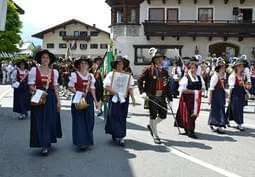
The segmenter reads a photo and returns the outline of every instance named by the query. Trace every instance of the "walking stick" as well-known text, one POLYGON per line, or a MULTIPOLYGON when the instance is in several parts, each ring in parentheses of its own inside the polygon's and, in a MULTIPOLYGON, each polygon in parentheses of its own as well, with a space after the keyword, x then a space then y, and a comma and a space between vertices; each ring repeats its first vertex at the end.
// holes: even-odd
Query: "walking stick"
MULTIPOLYGON (((176 116, 175 116, 172 108, 170 106, 171 114, 172 114, 176 124, 179 134, 181 134, 181 132, 177 121, 176 116)), ((168 112, 168 109, 159 104, 153 100, 151 99, 147 96, 146 99, 147 99, 156 105, 168 112)))

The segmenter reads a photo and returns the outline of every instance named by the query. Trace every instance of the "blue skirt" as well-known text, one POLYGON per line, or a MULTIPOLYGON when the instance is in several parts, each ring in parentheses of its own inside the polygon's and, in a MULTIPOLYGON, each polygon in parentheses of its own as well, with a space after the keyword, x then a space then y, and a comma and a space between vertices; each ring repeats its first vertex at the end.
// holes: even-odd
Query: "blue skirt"
POLYGON ((73 103, 71 107, 72 117, 72 128, 73 144, 78 146, 82 146, 87 145, 85 146, 94 145, 93 133, 94 127, 95 118, 94 113, 94 102, 92 94, 89 92, 86 97, 86 100, 89 105, 85 110, 76 110, 75 106, 73 103))
POLYGON ((211 125, 213 125, 219 127, 226 127, 224 126, 228 123, 227 118, 225 111, 225 107, 226 101, 225 102, 226 97, 224 88, 214 88, 216 89, 212 91, 212 96, 211 109, 210 111, 208 124, 211 125))
POLYGON ((245 99, 245 93, 246 93, 243 87, 241 86, 234 86, 236 87, 232 89, 231 102, 228 107, 227 112, 227 116, 229 120, 233 120, 238 124, 242 124, 244 123, 243 116, 243 110, 246 102, 245 99))
POLYGON ((249 93, 253 95, 255 95, 255 77, 251 77, 251 82, 252 86, 250 90, 249 88, 249 93))
POLYGON ((22 114, 27 114, 27 110, 28 112, 30 109, 30 97, 31 97, 28 84, 25 82, 21 82, 19 88, 14 88, 14 93, 13 108, 13 112, 19 113, 22 114))
POLYGON ((130 98, 126 98, 126 102, 122 104, 120 102, 116 103, 113 103, 112 100, 112 96, 110 96, 109 101, 109 111, 106 122, 105 129, 106 134, 111 134, 113 138, 124 138, 126 135, 126 122, 128 110, 129 101, 128 99, 130 98))
POLYGON ((61 122, 60 118, 60 114, 57 109, 57 101, 55 93, 53 89, 48 89, 47 93, 48 93, 47 97, 46 102, 44 105, 38 106, 31 106, 31 121, 30 142, 30 147, 38 147, 49 148, 51 147, 51 143, 55 143, 57 142, 57 138, 61 138, 62 136, 61 122))

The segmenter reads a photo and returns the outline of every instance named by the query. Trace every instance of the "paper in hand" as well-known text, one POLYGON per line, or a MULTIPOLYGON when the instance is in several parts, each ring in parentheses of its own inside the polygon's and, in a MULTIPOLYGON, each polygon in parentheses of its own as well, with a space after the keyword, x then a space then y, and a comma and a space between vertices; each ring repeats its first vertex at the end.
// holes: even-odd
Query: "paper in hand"
POLYGON ((15 81, 12 85, 13 88, 18 88, 20 84, 17 80, 16 83, 15 81))
POLYGON ((40 100, 42 96, 44 91, 39 89, 37 89, 35 94, 33 96, 31 100, 31 102, 35 103, 39 103, 40 100))
POLYGON ((72 103, 76 104, 80 102, 81 98, 82 98, 83 92, 79 91, 77 91, 72 102, 72 103))

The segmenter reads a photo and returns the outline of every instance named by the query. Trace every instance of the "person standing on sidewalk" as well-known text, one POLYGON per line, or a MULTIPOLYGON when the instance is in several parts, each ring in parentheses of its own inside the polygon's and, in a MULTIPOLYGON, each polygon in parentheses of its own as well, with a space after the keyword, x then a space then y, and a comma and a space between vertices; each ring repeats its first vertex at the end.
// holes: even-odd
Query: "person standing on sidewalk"
POLYGON ((11 77, 14 88, 14 93, 13 108, 13 112, 19 113, 19 117, 17 117, 21 120, 24 119, 28 116, 28 112, 30 109, 30 97, 31 97, 28 84, 28 76, 29 72, 27 69, 27 64, 25 60, 22 60, 16 64, 17 66, 17 67, 12 73, 11 77), (14 86, 15 84, 16 82, 16 86, 14 86))
POLYGON ((209 93, 208 104, 211 105, 211 106, 208 123, 212 131, 215 131, 220 134, 224 134, 224 132, 223 128, 226 128, 226 126, 228 122, 227 117, 225 111, 226 98, 225 85, 226 75, 225 71, 226 67, 226 64, 224 60, 218 60, 215 67, 215 71, 213 76, 211 77, 210 84, 209 93), (216 131, 214 127, 215 126, 217 127, 216 131))
POLYGON ((244 75, 244 66, 242 61, 238 60, 234 63, 233 68, 234 72, 229 76, 228 81, 230 92, 229 90, 228 105, 227 113, 228 119, 229 121, 233 120, 234 121, 237 123, 237 129, 241 130, 239 131, 244 131, 244 129, 242 125, 244 122, 243 110, 246 103, 245 97, 246 91, 245 92, 244 75))
MULTIPOLYGON (((129 99, 128 95, 123 95, 112 88, 112 81, 114 73, 115 72, 119 72, 124 73, 124 70, 127 66, 127 64, 122 56, 117 56, 116 58, 111 64, 114 71, 108 73, 103 82, 104 83, 104 87, 109 93, 110 91, 109 104, 109 109, 105 127, 105 130, 106 134, 110 134, 112 136, 112 140, 122 146, 126 145, 124 139, 126 135, 126 126, 128 109, 129 99)), ((128 91, 132 99, 133 105, 135 105, 135 100, 133 91, 134 85, 134 80, 130 73, 126 73, 130 75, 130 79, 128 84, 126 83, 122 83, 128 85, 128 91)))
POLYGON ((30 71, 28 79, 28 84, 29 84, 32 95, 38 92, 42 92, 41 100, 45 100, 38 102, 42 104, 31 104, 31 119, 30 142, 30 147, 38 148, 41 147, 41 155, 47 155, 52 145, 51 144, 57 142, 57 138, 61 138, 62 136, 61 123, 59 113, 61 105, 60 106, 60 101, 58 84, 58 80, 59 74, 57 70, 49 68, 50 66, 56 59, 54 55, 47 50, 42 50, 36 54, 35 58, 40 65, 39 67, 33 67, 30 71))
POLYGON ((3 61, 1 65, 2 77, 2 84, 4 85, 6 83, 7 75, 7 68, 8 64, 7 61, 3 61))
MULTIPOLYGON (((81 152, 82 151, 87 150, 88 147, 94 145, 94 139, 93 134, 95 118, 94 111, 94 102, 98 109, 99 105, 96 98, 95 89, 95 80, 94 75, 88 72, 92 66, 92 61, 85 56, 82 56, 74 61, 74 65, 77 70, 76 72, 72 72, 70 78, 69 76, 69 81, 68 86, 71 93, 77 94, 78 92, 82 93, 82 97, 85 98, 88 107, 83 109, 79 109, 73 102, 71 106, 72 120, 72 130, 73 144, 77 146, 81 152)), ((74 96, 73 100, 76 97, 74 96)))
POLYGON ((198 63, 192 61, 189 65, 189 70, 187 75, 186 75, 180 80, 179 85, 179 90, 181 94, 181 96, 177 113, 176 117, 177 119, 178 124, 175 125, 177 125, 183 128, 184 128, 186 134, 191 138, 198 138, 195 133, 195 123, 196 119, 199 115, 201 103, 203 89, 205 89, 205 84, 203 78, 198 75, 197 74, 198 63))
POLYGON ((138 86, 140 93, 144 98, 148 97, 149 98, 149 102, 150 120, 148 126, 147 126, 155 143, 157 144, 161 144, 161 141, 159 136, 158 133, 157 127, 159 123, 163 120, 167 118, 167 106, 172 107, 172 94, 170 90, 170 78, 167 70, 165 70, 162 66, 163 61, 164 57, 159 50, 152 48, 150 50, 152 54, 152 64, 149 66, 145 67, 144 71, 143 71, 138 80, 138 86), (166 101, 167 98, 168 104, 166 101), (154 50, 156 51, 151 51, 154 50))

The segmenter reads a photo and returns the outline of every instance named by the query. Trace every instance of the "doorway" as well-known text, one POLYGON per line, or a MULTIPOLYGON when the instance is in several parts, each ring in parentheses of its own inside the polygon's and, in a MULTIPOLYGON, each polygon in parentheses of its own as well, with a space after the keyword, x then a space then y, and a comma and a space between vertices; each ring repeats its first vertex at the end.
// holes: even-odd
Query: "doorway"
POLYGON ((240 49, 238 46, 230 43, 215 43, 217 44, 213 44, 209 46, 209 53, 212 54, 216 54, 218 58, 219 57, 223 55, 224 52, 228 58, 234 56, 238 56, 240 49))

